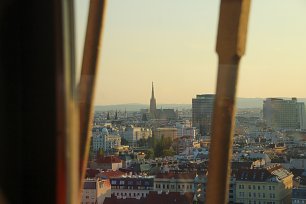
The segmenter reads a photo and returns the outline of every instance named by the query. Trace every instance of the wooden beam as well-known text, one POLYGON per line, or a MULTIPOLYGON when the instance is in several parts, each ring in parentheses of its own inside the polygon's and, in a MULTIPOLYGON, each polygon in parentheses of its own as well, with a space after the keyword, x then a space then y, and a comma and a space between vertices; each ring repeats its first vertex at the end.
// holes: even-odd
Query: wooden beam
POLYGON ((228 196, 230 173, 230 164, 232 153, 232 143, 235 115, 236 88, 238 77, 238 72, 240 59, 243 55, 245 51, 246 38, 249 12, 250 6, 250 0, 221 0, 216 52, 217 51, 219 58, 216 96, 215 101, 212 128, 212 139, 209 158, 208 181, 206 203, 222 204, 228 203, 228 196))
POLYGON ((93 107, 95 85, 98 68, 99 57, 101 53, 102 48, 102 40, 103 22, 105 14, 106 0, 90 0, 89 13, 88 18, 86 35, 84 49, 82 66, 81 75, 80 81, 78 89, 79 93, 80 135, 80 169, 81 173, 80 178, 81 182, 80 189, 81 191, 83 184, 83 178, 85 177, 85 173, 89 154, 89 149, 93 118, 93 107))

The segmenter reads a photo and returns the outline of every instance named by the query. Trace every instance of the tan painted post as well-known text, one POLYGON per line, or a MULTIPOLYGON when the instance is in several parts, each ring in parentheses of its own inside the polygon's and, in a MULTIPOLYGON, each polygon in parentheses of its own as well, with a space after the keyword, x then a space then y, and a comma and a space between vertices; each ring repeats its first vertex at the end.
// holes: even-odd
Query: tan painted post
POLYGON ((219 60, 216 95, 214 110, 212 128, 212 139, 209 159, 208 178, 208 182, 206 198, 206 203, 213 204, 224 204, 228 202, 228 196, 230 173, 230 165, 232 150, 232 141, 235 116, 235 108, 236 88, 238 76, 239 61, 245 51, 246 38, 249 12, 250 6, 250 0, 221 0, 216 52, 219 56, 219 60))
POLYGON ((96 78, 98 67, 99 55, 101 54, 102 44, 102 40, 103 22, 105 14, 106 0, 90 0, 89 13, 88 18, 86 35, 84 49, 82 66, 81 75, 79 86, 79 97, 80 119, 80 167, 81 173, 80 177, 81 183, 80 190, 82 189, 83 183, 83 178, 85 177, 85 173, 89 154, 89 146, 92 127, 93 115, 93 108, 94 94, 96 78))

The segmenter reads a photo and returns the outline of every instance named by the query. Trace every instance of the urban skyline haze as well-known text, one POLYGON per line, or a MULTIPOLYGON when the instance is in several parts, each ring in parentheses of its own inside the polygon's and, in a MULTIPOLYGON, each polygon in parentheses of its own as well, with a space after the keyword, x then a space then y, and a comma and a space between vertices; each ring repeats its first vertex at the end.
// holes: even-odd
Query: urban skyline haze
MULTIPOLYGON (((151 91, 151 81, 154 81, 157 104, 165 103, 180 104, 191 103, 191 99, 197 94, 214 93, 215 89, 218 59, 215 50, 218 17, 219 13, 219 1, 152 0, 148 1, 134 0, 113 0, 108 1, 99 74, 97 80, 95 103, 97 105, 132 103, 149 103, 151 91)), ((304 55, 306 51, 306 12, 305 14, 306 4, 304 0, 289 1, 269 0, 271 1, 258 0, 252 1, 248 34, 246 53, 241 62, 237 96, 250 98, 281 97, 292 97, 305 98, 306 76, 306 61, 304 55)), ((88 1, 76 0, 77 57, 79 70, 81 60, 87 17, 88 1)))

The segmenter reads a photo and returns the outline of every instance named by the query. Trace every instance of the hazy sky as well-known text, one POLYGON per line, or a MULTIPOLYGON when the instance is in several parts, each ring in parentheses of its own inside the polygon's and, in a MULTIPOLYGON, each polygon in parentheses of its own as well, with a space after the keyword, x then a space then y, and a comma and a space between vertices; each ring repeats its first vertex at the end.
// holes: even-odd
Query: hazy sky
MULTIPOLYGON (((215 49, 220 0, 108 0, 102 50, 95 103, 100 105, 109 104, 136 103, 149 103, 151 91, 151 81, 154 81, 157 103, 191 103, 191 99, 197 94, 210 93, 215 93, 217 65, 218 60, 215 49)), ((238 86, 238 97, 275 97, 279 96, 290 97, 306 97, 306 0, 252 0, 246 51, 246 53, 241 62, 238 86)), ((88 10, 88 0, 76 0, 76 18, 78 66, 80 67, 88 10)))

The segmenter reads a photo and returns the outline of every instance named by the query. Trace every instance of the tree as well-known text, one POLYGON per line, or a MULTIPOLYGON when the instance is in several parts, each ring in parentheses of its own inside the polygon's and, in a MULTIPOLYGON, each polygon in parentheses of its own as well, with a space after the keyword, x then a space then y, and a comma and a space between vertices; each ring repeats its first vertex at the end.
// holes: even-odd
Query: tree
POLYGON ((157 143, 154 148, 154 153, 156 157, 160 157, 163 156, 163 145, 160 139, 158 142, 157 140, 157 143))
POLYGON ((158 142, 156 141, 155 137, 150 137, 147 139, 148 147, 150 148, 154 148, 156 143, 158 142))
POLYGON ((171 148, 169 149, 167 149, 163 150, 163 156, 174 156, 175 155, 175 151, 171 148))
POLYGON ((146 152, 145 159, 155 158, 154 157, 154 153, 153 149, 148 149, 146 152))
POLYGON ((173 150, 172 145, 173 142, 171 138, 165 138, 163 137, 159 140, 155 141, 154 150, 154 154, 156 157, 171 156, 175 155, 175 151, 173 150))
POLYGON ((121 145, 128 145, 128 141, 124 138, 122 136, 121 141, 121 145))
POLYGON ((138 140, 137 143, 139 147, 144 147, 145 146, 146 148, 148 141, 148 140, 144 138, 142 138, 138 140))
POLYGON ((98 148, 100 149, 96 152, 97 157, 95 158, 99 159, 103 157, 104 157, 104 150, 102 148, 98 148))
POLYGON ((171 138, 167 137, 166 138, 162 137, 161 141, 164 145, 164 149, 169 149, 172 145, 173 142, 171 138))

